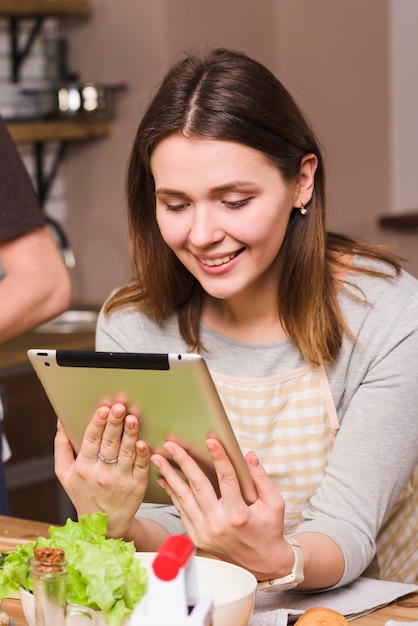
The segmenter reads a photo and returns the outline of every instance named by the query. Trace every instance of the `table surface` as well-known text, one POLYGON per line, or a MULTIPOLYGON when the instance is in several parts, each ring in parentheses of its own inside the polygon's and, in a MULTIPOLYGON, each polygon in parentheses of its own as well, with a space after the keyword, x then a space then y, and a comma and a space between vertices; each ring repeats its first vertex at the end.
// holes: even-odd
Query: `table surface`
POLYGON ((13 368, 26 368, 26 370, 32 370, 27 354, 27 350, 31 348, 49 349, 64 349, 83 350, 94 349, 94 345, 95 337, 94 332, 51 333, 44 333, 33 331, 24 334, 2 345, 0 355, 0 376, 2 372, 13 371, 13 368))
MULTIPOLYGON (((30 541, 35 541, 38 536, 48 536, 48 531, 49 525, 45 523, 10 517, 0 516, 0 551, 12 549, 17 545, 30 541)), ((383 626, 387 620, 392 620, 403 622, 409 622, 418 621, 418 593, 415 593, 401 599, 383 608, 377 610, 365 616, 349 622, 358 626, 383 626)), ((2 605, 7 612, 15 621, 15 626, 28 626, 24 617, 19 598, 11 598, 4 601, 2 605)))

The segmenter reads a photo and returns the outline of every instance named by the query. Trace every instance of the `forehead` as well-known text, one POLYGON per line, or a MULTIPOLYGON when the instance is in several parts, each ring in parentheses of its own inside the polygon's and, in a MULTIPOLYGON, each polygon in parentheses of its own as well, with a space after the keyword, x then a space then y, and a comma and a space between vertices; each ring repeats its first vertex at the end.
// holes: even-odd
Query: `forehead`
POLYGON ((256 182, 256 178, 270 176, 280 176, 277 166, 263 153, 248 146, 236 142, 202 138, 190 138, 179 135, 172 135, 161 141, 155 149, 151 157, 151 169, 157 185, 162 184, 166 185, 171 181, 187 181, 194 177, 199 176, 199 180, 210 186, 215 186, 230 180, 247 180, 256 182))

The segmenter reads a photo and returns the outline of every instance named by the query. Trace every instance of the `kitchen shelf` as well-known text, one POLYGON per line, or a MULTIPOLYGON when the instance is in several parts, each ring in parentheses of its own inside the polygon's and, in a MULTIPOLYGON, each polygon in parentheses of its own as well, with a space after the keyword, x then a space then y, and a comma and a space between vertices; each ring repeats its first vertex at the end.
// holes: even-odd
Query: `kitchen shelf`
POLYGON ((383 216, 379 219, 379 226, 385 229, 389 229, 398 231, 409 232, 418 232, 418 211, 417 211, 400 214, 396 214, 383 216))
MULTIPOLYGON (((7 125, 10 133, 16 144, 29 143, 33 145, 35 164, 36 188, 41 206, 44 207, 49 192, 65 153, 68 142, 80 140, 95 139, 109 135, 112 129, 112 120, 101 117, 83 117, 76 115, 70 118, 50 118, 42 120, 8 120, 7 125), (45 144, 49 142, 58 142, 58 147, 50 168, 46 172, 45 144)), ((65 17, 88 16, 91 11, 90 0, 0 0, 0 17, 8 18, 10 40, 11 82, 17 84, 19 80, 21 67, 28 55, 36 38, 41 34, 44 20, 48 17, 65 17), (20 29, 22 21, 28 18, 32 22, 30 31, 22 39, 20 29)))
POLYGON ((66 151, 69 142, 107 137, 112 132, 112 120, 107 119, 93 118, 88 119, 78 116, 73 118, 52 119, 41 121, 7 122, 8 129, 16 144, 29 143, 33 145, 35 165, 36 189, 41 207, 44 207, 50 190, 66 151), (49 142, 58 142, 59 146, 48 172, 46 170, 45 145, 49 142))
POLYGON ((89 0, 0 0, 0 17, 4 17, 8 19, 11 51, 11 79, 13 83, 19 82, 20 71, 23 63, 30 51, 34 42, 41 32, 44 19, 48 17, 80 16, 86 16, 90 14, 90 5, 89 0), (33 21, 32 26, 25 40, 22 41, 20 29, 21 21, 29 17, 33 21))
POLYGON ((55 119, 51 120, 37 121, 7 122, 8 129, 12 137, 16 143, 26 143, 56 141, 71 141, 98 138, 110 135, 113 124, 112 120, 94 119, 82 119, 78 118, 55 119))
POLYGON ((18 16, 22 17, 27 16, 31 17, 36 15, 61 16, 67 15, 80 16, 90 15, 91 10, 90 3, 86 0, 0 0, 0 16, 18 16))

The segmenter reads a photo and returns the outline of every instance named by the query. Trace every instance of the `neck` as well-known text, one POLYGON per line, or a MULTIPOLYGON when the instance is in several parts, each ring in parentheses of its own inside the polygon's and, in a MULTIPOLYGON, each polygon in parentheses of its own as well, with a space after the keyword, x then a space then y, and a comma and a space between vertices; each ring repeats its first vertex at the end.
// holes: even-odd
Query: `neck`
POLYGON ((201 318, 203 322, 213 330, 225 336, 238 341, 253 343, 266 343, 286 339, 286 334, 280 322, 276 297, 272 298, 260 298, 250 300, 240 299, 232 301, 217 300, 208 296, 204 299, 201 318))

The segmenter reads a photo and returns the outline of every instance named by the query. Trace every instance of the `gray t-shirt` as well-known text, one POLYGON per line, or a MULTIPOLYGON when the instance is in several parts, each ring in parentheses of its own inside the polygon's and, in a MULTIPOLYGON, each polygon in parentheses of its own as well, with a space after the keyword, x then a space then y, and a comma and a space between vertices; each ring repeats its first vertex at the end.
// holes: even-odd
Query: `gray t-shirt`
MULTIPOLYGON (((340 426, 330 461, 320 486, 303 513, 305 521, 298 527, 297 532, 318 532, 332 537, 343 551, 346 563, 345 573, 337 585, 346 584, 360 575, 372 560, 376 546, 375 541, 382 523, 394 506, 418 463, 418 281, 404 271, 399 278, 384 279, 351 272, 347 276, 346 285, 356 297, 340 290, 339 299, 346 322, 355 338, 354 342, 345 337, 338 357, 333 364, 325 367, 340 426)), ((267 344, 250 344, 231 340, 202 325, 201 334, 206 350, 203 354, 211 370, 228 375, 257 378, 293 370, 304 365, 301 355, 288 340, 267 344)), ((101 312, 97 328, 96 349, 105 351, 183 352, 189 349, 179 334, 176 316, 159 326, 133 307, 120 310, 107 317, 101 312)), ((138 514, 153 520, 165 527, 170 533, 185 532, 174 507, 142 505, 138 514)), ((363 259, 360 263, 377 265, 363 259)))

